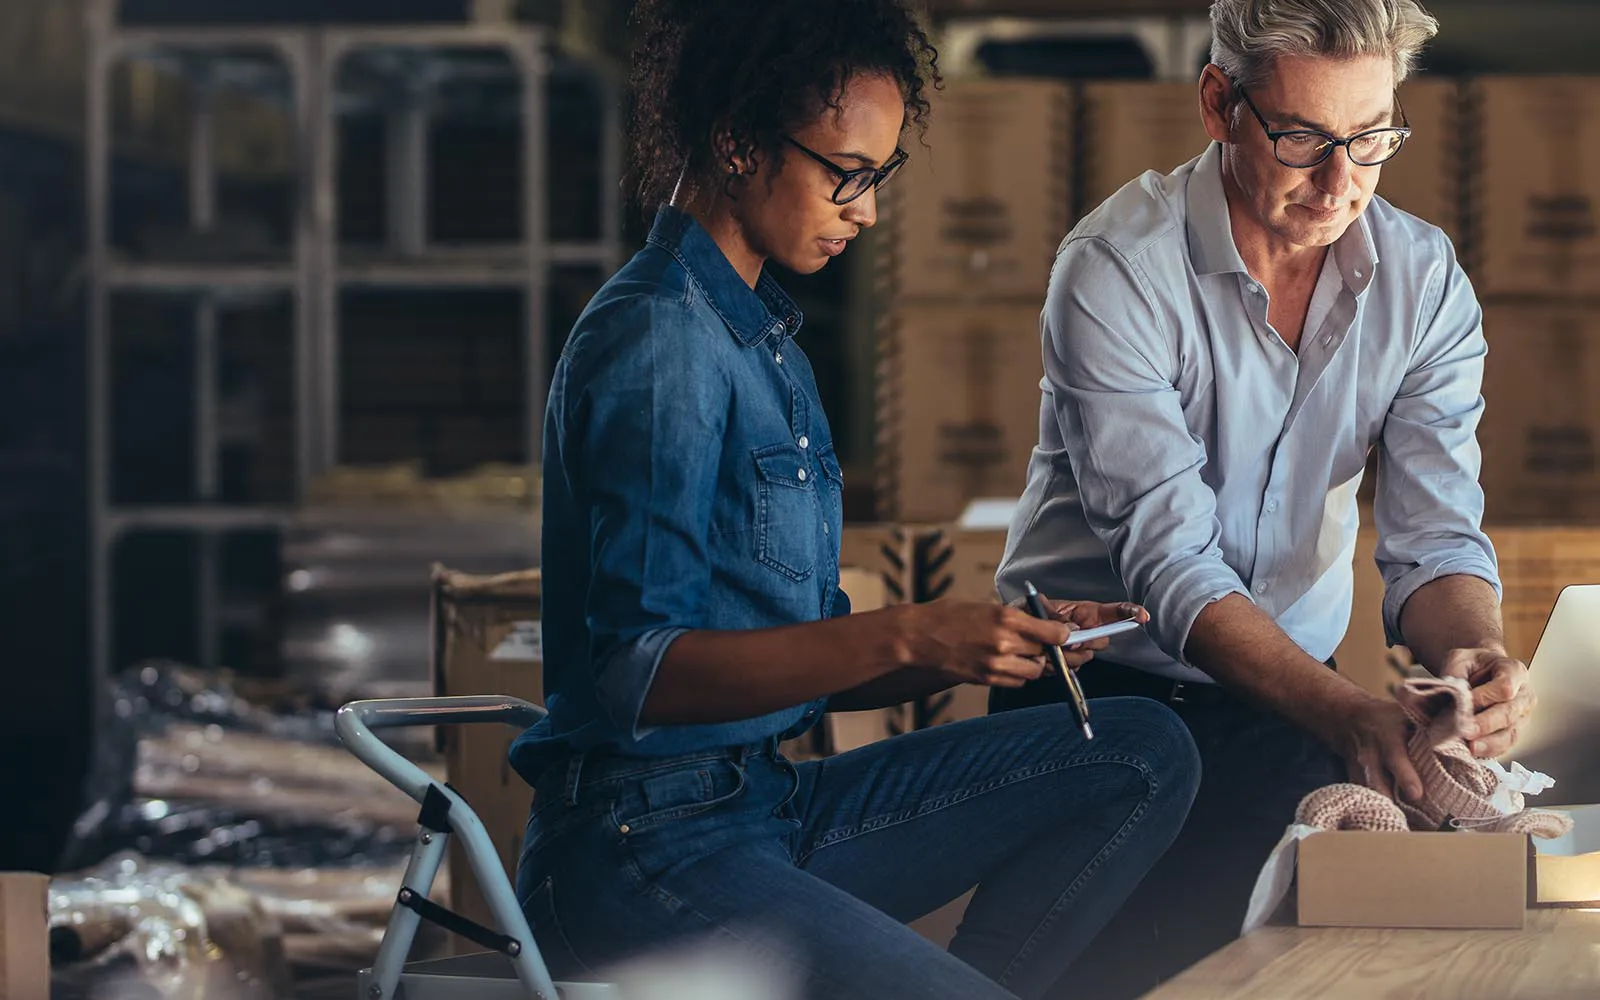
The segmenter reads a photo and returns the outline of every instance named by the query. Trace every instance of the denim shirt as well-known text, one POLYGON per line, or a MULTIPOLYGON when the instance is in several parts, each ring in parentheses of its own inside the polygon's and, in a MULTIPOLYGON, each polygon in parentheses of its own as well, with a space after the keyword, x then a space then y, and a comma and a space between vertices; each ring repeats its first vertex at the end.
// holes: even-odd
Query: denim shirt
POLYGON ((554 371, 544 427, 542 544, 544 681, 549 717, 520 735, 511 748, 511 763, 530 783, 561 748, 659 757, 796 735, 817 721, 825 699, 745 720, 705 725, 645 726, 639 718, 664 652, 688 629, 754 630, 849 614, 848 600, 837 587, 842 477, 810 364, 793 339, 803 320, 794 303, 765 271, 752 291, 703 228, 684 212, 662 208, 643 249, 601 288, 580 317, 554 371))

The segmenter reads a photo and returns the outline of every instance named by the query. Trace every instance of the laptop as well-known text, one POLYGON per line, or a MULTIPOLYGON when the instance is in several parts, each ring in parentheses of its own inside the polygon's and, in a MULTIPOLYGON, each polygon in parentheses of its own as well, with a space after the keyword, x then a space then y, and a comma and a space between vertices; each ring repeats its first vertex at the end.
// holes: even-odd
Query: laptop
POLYGON ((1509 767, 1511 760, 1552 777, 1555 785, 1526 801, 1529 806, 1543 807, 1600 804, 1600 585, 1575 585, 1561 590, 1530 663, 1530 679, 1539 702, 1513 749, 1501 761, 1509 767))

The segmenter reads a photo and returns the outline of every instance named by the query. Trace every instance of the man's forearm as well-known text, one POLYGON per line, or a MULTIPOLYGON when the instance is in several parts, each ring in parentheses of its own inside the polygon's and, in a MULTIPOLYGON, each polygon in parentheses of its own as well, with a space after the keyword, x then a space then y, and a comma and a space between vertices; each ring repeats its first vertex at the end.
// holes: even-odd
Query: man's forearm
POLYGON ((1189 661, 1212 676, 1220 684, 1264 706, 1309 731, 1331 747, 1337 747, 1342 734, 1342 710, 1368 696, 1360 688, 1306 653, 1263 611, 1243 595, 1231 594, 1207 606, 1196 619, 1185 649, 1189 661))
POLYGON ((1406 602, 1400 615, 1400 629, 1405 643, 1416 660, 1432 672, 1438 673, 1450 651, 1456 649, 1490 649, 1505 655, 1501 610, 1496 592, 1488 582, 1475 576, 1451 575, 1433 580, 1416 590, 1406 602))

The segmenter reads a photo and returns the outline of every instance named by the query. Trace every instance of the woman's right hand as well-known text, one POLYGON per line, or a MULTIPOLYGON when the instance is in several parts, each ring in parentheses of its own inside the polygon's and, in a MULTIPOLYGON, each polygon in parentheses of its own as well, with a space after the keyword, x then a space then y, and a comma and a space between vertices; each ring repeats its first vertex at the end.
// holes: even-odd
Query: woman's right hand
POLYGON ((1072 628, 1063 622, 1038 619, 1020 608, 984 602, 945 600, 926 603, 899 605, 895 609, 903 646, 912 665, 941 674, 953 681, 1014 689, 1041 676, 1046 668, 1043 656, 1046 646, 1065 644, 1072 628))

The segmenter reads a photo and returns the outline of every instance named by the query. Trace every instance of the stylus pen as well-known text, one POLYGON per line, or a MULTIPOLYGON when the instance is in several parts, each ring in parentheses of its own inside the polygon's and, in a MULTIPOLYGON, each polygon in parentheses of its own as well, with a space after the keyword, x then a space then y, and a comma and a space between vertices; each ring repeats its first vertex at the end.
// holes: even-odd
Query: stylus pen
MULTIPOLYGON (((1086 738, 1092 740, 1094 736, 1090 722, 1087 702, 1077 678, 1066 662, 1062 646, 1047 646, 1047 655, 1066 683, 1074 711, 1086 738)), ((1039 592, 1031 582, 1025 581, 1026 595, 1030 613, 1040 619, 1051 620, 1051 616, 1045 608, 1039 592)))

